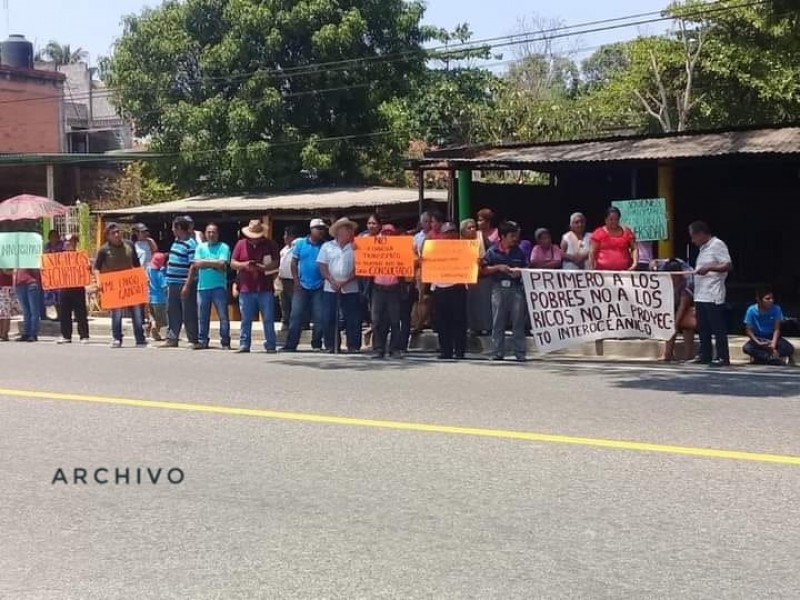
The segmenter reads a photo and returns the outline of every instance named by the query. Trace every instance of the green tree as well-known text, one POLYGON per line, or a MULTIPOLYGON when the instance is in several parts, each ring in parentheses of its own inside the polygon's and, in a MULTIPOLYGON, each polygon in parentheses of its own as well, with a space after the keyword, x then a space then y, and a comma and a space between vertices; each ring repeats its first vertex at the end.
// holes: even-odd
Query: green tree
POLYGON ((187 191, 238 191, 298 185, 309 175, 320 182, 359 181, 370 168, 368 163, 383 140, 381 106, 393 98, 403 96, 425 67, 424 41, 431 32, 420 24, 424 11, 421 3, 398 0, 302 0, 286 4, 249 0, 169 0, 160 7, 127 18, 108 71, 107 83, 118 92, 117 105, 134 118, 139 134, 152 136, 152 150, 171 155, 159 163, 159 175, 187 191))
POLYGON ((86 61, 89 55, 87 51, 80 47, 73 51, 69 44, 61 44, 56 41, 50 41, 42 51, 37 52, 36 61, 45 61, 52 62, 57 66, 61 66, 86 61))

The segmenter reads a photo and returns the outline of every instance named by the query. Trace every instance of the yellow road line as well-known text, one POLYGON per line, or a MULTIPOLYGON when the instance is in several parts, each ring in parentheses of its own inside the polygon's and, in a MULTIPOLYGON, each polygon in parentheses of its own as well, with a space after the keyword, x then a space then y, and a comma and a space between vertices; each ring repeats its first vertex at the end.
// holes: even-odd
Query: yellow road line
POLYGON ((755 452, 672 445, 654 443, 571 436, 507 430, 439 425, 420 423, 356 418, 201 404, 143 400, 65 393, 31 391, 0 388, 0 396, 37 399, 95 403, 111 405, 253 417, 281 420, 330 424, 409 431, 508 439, 633 451, 771 463, 800 466, 800 456, 781 455, 755 452))

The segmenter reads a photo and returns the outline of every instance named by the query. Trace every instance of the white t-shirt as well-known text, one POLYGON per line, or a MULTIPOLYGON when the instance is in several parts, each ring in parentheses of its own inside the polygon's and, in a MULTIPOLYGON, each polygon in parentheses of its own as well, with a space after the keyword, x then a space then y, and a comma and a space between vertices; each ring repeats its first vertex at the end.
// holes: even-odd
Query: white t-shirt
MULTIPOLYGON (((588 252, 591 245, 591 234, 587 232, 580 241, 574 233, 575 232, 569 231, 562 236, 562 241, 566 242, 567 248, 567 254, 575 255, 579 252, 588 252)), ((582 266, 567 260, 563 260, 562 269, 573 270, 581 270, 585 268, 585 262, 582 266)))
POLYGON ((279 272, 278 275, 280 279, 291 279, 293 278, 291 266, 292 262, 292 247, 296 241, 295 239, 291 245, 286 245, 281 249, 280 254, 279 272))
POLYGON ((136 240, 134 245, 140 265, 145 268, 149 266, 152 259, 153 252, 149 240, 136 240))
MULTIPOLYGON (((349 243, 342 247, 337 241, 333 240, 322 245, 317 259, 317 263, 326 264, 332 278, 337 281, 345 281, 352 277, 355 271, 354 248, 353 243, 349 243)), ((341 289, 341 293, 347 294, 354 293, 359 293, 359 285, 357 280, 354 279, 349 282, 341 289)), ((334 292, 333 288, 328 280, 324 281, 324 291, 329 292, 334 292)))
MULTIPOLYGON (((725 284, 728 273, 710 272, 705 275, 694 274, 694 294, 695 302, 701 302, 717 304, 725 304, 726 292, 725 284)), ((696 269, 714 264, 732 263, 727 245, 717 237, 712 237, 701 247, 696 263, 696 269)))

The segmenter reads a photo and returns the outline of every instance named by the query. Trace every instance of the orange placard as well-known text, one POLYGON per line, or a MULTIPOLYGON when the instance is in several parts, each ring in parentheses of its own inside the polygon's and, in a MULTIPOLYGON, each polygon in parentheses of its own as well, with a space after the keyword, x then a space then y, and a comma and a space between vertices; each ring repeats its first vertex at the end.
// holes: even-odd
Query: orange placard
POLYGON ((355 275, 361 277, 387 276, 406 277, 414 277, 415 260, 413 240, 413 236, 363 236, 355 239, 355 275))
POLYGON ((47 253, 42 255, 41 269, 42 287, 46 290, 54 290, 87 287, 91 282, 91 278, 88 255, 84 252, 67 252, 47 253))
POLYGON ((426 240, 423 246, 422 261, 422 283, 463 284, 473 284, 477 282, 479 266, 479 240, 426 240))
POLYGON ((146 274, 143 268, 133 268, 126 270, 103 273, 99 274, 100 303, 102 310, 108 310, 129 307, 148 303, 148 282, 146 274))

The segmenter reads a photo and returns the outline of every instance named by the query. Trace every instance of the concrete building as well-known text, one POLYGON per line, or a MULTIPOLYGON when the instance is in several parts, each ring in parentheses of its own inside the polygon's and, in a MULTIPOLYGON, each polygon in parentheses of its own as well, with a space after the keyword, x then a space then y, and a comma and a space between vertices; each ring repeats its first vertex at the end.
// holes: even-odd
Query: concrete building
POLYGON ((66 78, 62 73, 0 65, 0 153, 58 153, 66 150, 66 142, 64 112, 64 85, 66 78))

